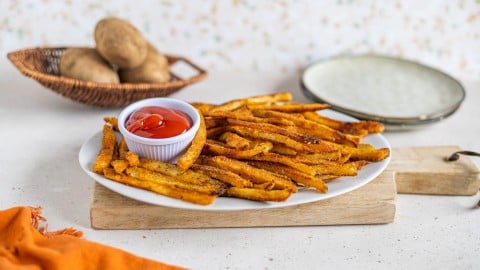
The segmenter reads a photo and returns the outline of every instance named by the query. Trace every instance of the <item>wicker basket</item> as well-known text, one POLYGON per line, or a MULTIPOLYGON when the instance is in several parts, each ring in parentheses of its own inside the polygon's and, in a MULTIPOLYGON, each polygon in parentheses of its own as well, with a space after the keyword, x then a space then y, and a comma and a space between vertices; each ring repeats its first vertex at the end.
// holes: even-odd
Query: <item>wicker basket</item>
POLYGON ((171 81, 164 83, 102 83, 83 81, 60 76, 59 71, 59 66, 60 58, 66 47, 59 48, 38 48, 26 49, 12 52, 7 55, 11 62, 19 69, 21 73, 36 80, 47 88, 75 101, 94 106, 109 107, 119 107, 127 105, 138 100, 153 97, 158 97, 167 96, 189 85, 199 81, 206 77, 207 72, 203 69, 186 59, 182 57, 166 55, 170 65, 181 60, 199 73, 187 79, 183 79, 173 74, 171 81))

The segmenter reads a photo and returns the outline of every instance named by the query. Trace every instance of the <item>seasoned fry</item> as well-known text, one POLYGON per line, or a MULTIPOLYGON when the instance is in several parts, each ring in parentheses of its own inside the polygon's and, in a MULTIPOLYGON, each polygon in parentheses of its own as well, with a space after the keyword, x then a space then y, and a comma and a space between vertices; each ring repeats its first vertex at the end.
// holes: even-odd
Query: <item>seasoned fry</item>
POLYGON ((330 107, 330 105, 328 104, 313 103, 311 104, 295 104, 292 103, 288 104, 250 104, 246 106, 251 110, 258 110, 256 109, 269 110, 283 112, 293 113, 300 112, 309 112, 313 111, 322 110, 330 107))
POLYGON ((118 124, 118 119, 115 117, 104 117, 104 121, 111 126, 114 131, 119 131, 118 124))
POLYGON ((126 154, 129 150, 125 140, 123 137, 120 141, 118 149, 119 157, 120 159, 124 159, 126 158, 126 154))
POLYGON ((328 190, 328 187, 322 179, 309 175, 303 173, 288 166, 281 164, 272 162, 258 161, 250 161, 247 163, 258 168, 264 169, 273 172, 279 173, 285 175, 290 178, 297 183, 308 187, 312 187, 325 194, 328 190))
POLYGON ((127 160, 121 159, 116 159, 118 160, 113 160, 111 163, 111 165, 117 174, 118 173, 122 173, 128 168, 129 164, 127 160))
POLYGON ((332 128, 346 133, 358 135, 364 135, 372 133, 380 133, 384 131, 384 126, 380 122, 372 121, 345 122, 332 119, 313 112, 304 112, 303 114, 306 119, 328 126, 332 128))
POLYGON ((133 177, 121 174, 117 174, 112 168, 105 168, 103 173, 105 177, 112 180, 117 182, 151 191, 159 194, 193 203, 203 205, 208 205, 214 202, 217 196, 198 192, 185 190, 180 188, 167 186, 157 183, 146 181, 140 180, 133 177))
POLYGON ((102 174, 104 169, 109 167, 111 162, 113 158, 116 146, 116 138, 111 127, 109 125, 105 124, 103 128, 102 147, 97 157, 92 170, 96 173, 102 174))
POLYGON ((205 143, 207 134, 206 129, 205 123, 203 115, 199 111, 200 117, 200 125, 198 130, 190 146, 184 154, 178 159, 177 164, 181 169, 186 170, 193 164, 200 154, 202 150, 205 143))
POLYGON ((306 174, 312 176, 316 174, 316 170, 310 166, 306 165, 302 163, 296 162, 290 158, 285 156, 273 153, 263 153, 250 158, 248 159, 252 160, 267 161, 273 162, 280 163, 298 170, 301 171, 306 174))
POLYGON ((268 152, 273 146, 271 142, 261 142, 257 144, 253 147, 249 149, 241 150, 233 148, 228 148, 218 142, 211 140, 207 140, 204 146, 203 152, 207 154, 219 155, 226 156, 231 158, 240 159, 245 159, 259 154, 268 152))
POLYGON ((383 148, 377 149, 371 145, 361 144, 356 147, 352 147, 340 144, 328 143, 333 147, 341 151, 343 155, 350 155, 350 160, 364 160, 374 162, 380 161, 386 158, 390 155, 390 150, 387 148, 383 148))
POLYGON ((213 178, 217 179, 232 186, 243 188, 244 187, 251 187, 253 186, 252 182, 228 170, 226 170, 216 167, 205 165, 193 164, 191 168, 196 171, 200 171, 208 175, 213 178))
POLYGON ((241 198, 258 201, 275 201, 280 202, 284 201, 288 199, 292 193, 288 190, 268 190, 248 188, 231 187, 226 191, 227 196, 241 198))
POLYGON ((277 133, 269 132, 264 132, 264 131, 251 128, 243 126, 230 126, 226 128, 232 132, 239 134, 243 136, 261 140, 266 140, 278 144, 282 144, 298 151, 309 151, 309 147, 286 136, 277 133))
POLYGON ((239 120, 237 119, 227 119, 227 121, 230 125, 237 126, 242 126, 255 129, 261 130, 266 132, 275 133, 286 136, 294 140, 305 143, 310 144, 317 144, 321 142, 318 138, 312 137, 292 131, 287 130, 287 129, 270 124, 266 123, 257 123, 239 120))
POLYGON ((176 177, 169 176, 164 174, 137 167, 130 167, 126 169, 126 175, 145 181, 147 181, 156 183, 171 187, 181 188, 187 190, 189 190, 212 195, 218 195, 223 194, 225 190, 225 186, 221 185, 214 185, 200 184, 189 182, 182 181, 183 179, 176 177))
POLYGON ((138 156, 132 152, 128 151, 125 155, 125 159, 127 160, 130 166, 135 166, 135 167, 139 165, 140 164, 140 160, 138 156))
POLYGON ((205 157, 205 156, 201 159, 201 163, 229 170, 245 178, 250 180, 254 184, 262 184, 268 182, 273 182, 276 189, 288 189, 292 191, 292 192, 296 192, 297 190, 296 186, 292 184, 292 183, 265 170, 256 168, 247 164, 247 163, 232 159, 223 156, 205 157))
POLYGON ((297 155, 298 152, 296 150, 281 144, 273 144, 273 146, 270 152, 280 154, 282 155, 293 156, 297 155))
POLYGON ((288 126, 295 125, 292 121, 280 118, 270 117, 257 117, 253 116, 250 114, 246 114, 241 112, 233 111, 209 111, 204 115, 207 116, 222 118, 226 118, 242 120, 251 122, 260 123, 268 123, 276 125, 288 126))
POLYGON ((251 141, 242 137, 237 134, 230 132, 224 132, 219 136, 218 140, 223 141, 229 146, 233 148, 240 149, 245 149, 250 147, 251 141))
POLYGON ((143 168, 158 172, 160 172, 170 176, 177 176, 181 173, 179 169, 176 165, 160 161, 145 158, 141 158, 139 166, 143 168))
POLYGON ((214 107, 215 107, 215 105, 206 103, 192 102, 194 103, 189 103, 198 110, 203 114, 204 114, 210 110, 214 107))
POLYGON ((317 176, 318 175, 328 175, 347 176, 353 176, 357 175, 357 165, 353 163, 348 162, 350 163, 339 164, 330 162, 331 163, 327 163, 319 165, 314 165, 313 167, 316 171, 317 176))
POLYGON ((334 142, 347 144, 352 146, 356 146, 359 142, 359 138, 353 137, 348 137, 344 134, 327 126, 305 119, 300 115, 295 115, 282 112, 267 110, 254 110, 253 114, 258 117, 273 117, 285 119, 291 121, 300 128, 299 130, 308 135, 322 139, 334 142))

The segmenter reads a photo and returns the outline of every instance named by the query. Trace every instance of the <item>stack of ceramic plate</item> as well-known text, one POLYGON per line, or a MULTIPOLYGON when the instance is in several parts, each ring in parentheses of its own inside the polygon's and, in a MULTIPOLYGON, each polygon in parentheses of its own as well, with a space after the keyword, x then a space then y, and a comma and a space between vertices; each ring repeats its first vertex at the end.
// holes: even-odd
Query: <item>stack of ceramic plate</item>
POLYGON ((360 119, 380 121, 385 124, 387 129, 403 129, 423 126, 430 123, 436 122, 454 113, 465 98, 465 91, 461 84, 450 76, 435 69, 410 61, 382 56, 369 55, 337 57, 310 65, 304 72, 301 81, 302 88, 307 96, 317 101, 324 102, 331 104, 333 109, 353 116, 360 119))

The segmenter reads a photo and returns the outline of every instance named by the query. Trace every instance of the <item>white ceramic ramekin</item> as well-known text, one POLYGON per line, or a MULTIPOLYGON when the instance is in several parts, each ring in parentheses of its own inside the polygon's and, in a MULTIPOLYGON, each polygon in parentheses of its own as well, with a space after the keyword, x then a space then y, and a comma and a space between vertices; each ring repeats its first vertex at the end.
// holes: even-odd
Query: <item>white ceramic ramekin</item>
POLYGON ((142 157, 173 163, 177 160, 180 155, 184 152, 191 142, 199 127, 200 121, 200 116, 197 110, 190 104, 181 100, 170 98, 151 98, 138 101, 129 105, 121 111, 118 117, 118 124, 120 133, 124 136, 127 145, 130 151, 142 157), (168 138, 154 139, 141 137, 130 132, 126 129, 125 124, 129 116, 134 112, 146 106, 159 106, 173 109, 181 111, 187 114, 193 122, 191 128, 182 134, 168 138))

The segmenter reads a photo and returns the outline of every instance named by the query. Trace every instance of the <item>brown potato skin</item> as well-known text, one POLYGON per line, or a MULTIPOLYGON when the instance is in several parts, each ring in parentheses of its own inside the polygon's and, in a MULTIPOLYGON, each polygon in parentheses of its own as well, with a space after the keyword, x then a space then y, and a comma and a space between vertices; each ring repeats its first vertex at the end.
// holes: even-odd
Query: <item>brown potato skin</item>
POLYGON ((146 58, 148 49, 147 48, 147 43, 140 31, 127 21, 125 20, 113 17, 109 17, 101 20, 96 24, 94 35, 97 50, 107 61, 121 68, 134 68, 142 64, 146 58))
POLYGON ((60 60, 60 74, 63 76, 79 80, 96 82, 107 83, 118 83, 120 82, 118 74, 113 69, 110 64, 103 59, 94 48, 69 48, 64 51, 60 60))
POLYGON ((139 66, 135 68, 131 69, 120 69, 119 72, 120 79, 122 82, 135 83, 161 83, 168 82, 170 79, 169 66, 167 58, 162 54, 157 51, 154 46, 148 43, 148 53, 145 61, 139 66))

